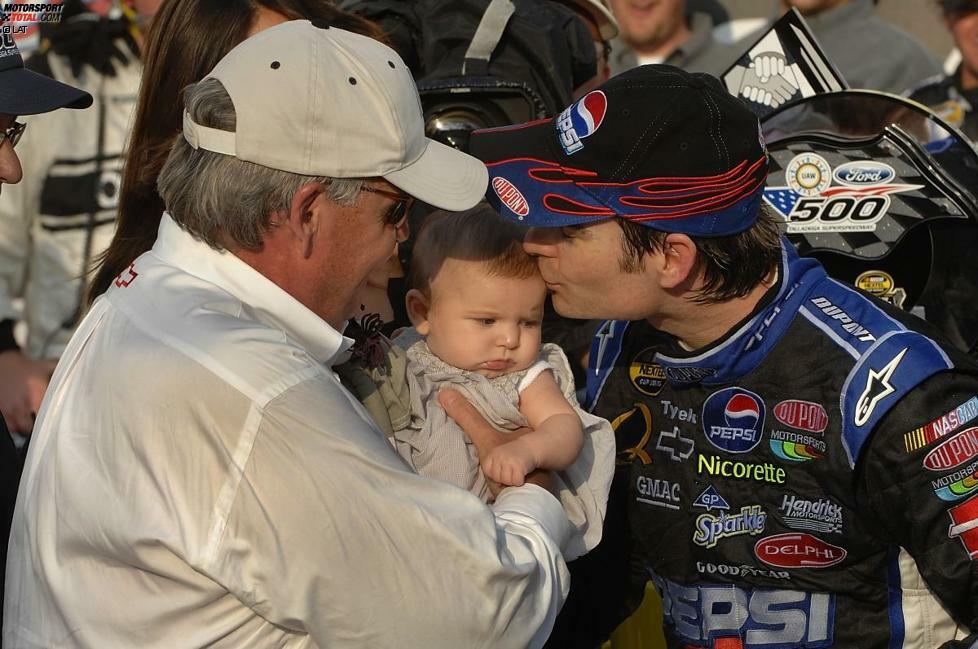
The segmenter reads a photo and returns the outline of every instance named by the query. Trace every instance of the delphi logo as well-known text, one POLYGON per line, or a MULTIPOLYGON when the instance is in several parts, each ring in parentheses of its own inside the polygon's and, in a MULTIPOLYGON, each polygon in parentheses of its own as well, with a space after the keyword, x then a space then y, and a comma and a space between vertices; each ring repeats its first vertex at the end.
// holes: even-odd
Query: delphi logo
POLYGON ((713 393, 704 403, 702 415, 704 433, 710 442, 719 449, 733 453, 745 453, 756 447, 762 438, 765 409, 763 402, 758 395, 738 387, 732 387, 713 393))
POLYGON ((592 91, 577 102, 563 111, 556 120, 556 125, 560 142, 566 154, 571 155, 583 148, 582 140, 597 131, 601 124, 607 111, 607 99, 602 91, 592 91))

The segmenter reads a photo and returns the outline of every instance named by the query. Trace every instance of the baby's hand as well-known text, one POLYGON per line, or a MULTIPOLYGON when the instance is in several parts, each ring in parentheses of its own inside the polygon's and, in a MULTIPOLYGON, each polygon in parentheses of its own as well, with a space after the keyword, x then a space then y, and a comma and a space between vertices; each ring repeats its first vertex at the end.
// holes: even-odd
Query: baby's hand
POLYGON ((528 446, 519 439, 497 446, 491 450, 483 460, 481 464, 483 471, 488 478, 503 485, 516 486, 523 486, 526 475, 533 471, 537 466, 531 450, 528 446))

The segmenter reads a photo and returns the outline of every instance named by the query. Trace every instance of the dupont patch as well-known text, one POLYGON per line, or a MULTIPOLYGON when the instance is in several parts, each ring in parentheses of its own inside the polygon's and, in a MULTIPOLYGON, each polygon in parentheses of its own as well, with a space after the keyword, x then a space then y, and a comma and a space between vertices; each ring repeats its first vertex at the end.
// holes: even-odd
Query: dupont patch
POLYGON ((820 404, 807 401, 791 399, 782 401, 774 407, 773 412, 777 420, 786 426, 814 433, 822 433, 828 425, 828 416, 825 408, 820 404))
POLYGON ((667 376, 664 367, 654 361, 655 353, 654 348, 650 347, 639 352, 632 360, 629 366, 629 377, 633 386, 640 392, 649 396, 658 396, 667 381, 667 376))
POLYGON ((925 446, 953 432, 962 426, 978 417, 978 396, 974 396, 954 409, 919 428, 904 434, 905 450, 909 453, 925 446))
POLYGON ((932 471, 943 471, 953 469, 969 461, 978 457, 978 428, 972 427, 950 437, 928 453, 923 460, 923 466, 932 471))
POLYGON ((500 176, 493 179, 492 184, 493 189, 499 199, 504 206, 518 216, 522 218, 529 214, 529 210, 528 203, 520 191, 508 180, 500 176))
POLYGON ((856 278, 854 285, 860 289, 899 308, 903 308, 906 297, 906 290, 896 286, 894 279, 890 274, 882 271, 871 270, 862 273, 856 278))

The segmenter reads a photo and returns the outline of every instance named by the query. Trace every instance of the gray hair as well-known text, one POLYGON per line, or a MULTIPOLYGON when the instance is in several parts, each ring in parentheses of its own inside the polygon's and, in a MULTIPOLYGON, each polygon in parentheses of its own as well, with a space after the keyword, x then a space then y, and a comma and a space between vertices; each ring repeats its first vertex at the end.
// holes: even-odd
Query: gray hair
MULTIPOLYGON (((233 244, 249 250, 261 248, 264 233, 270 228, 270 215, 280 211, 288 211, 298 189, 307 183, 322 183, 328 198, 342 205, 353 205, 364 185, 361 179, 337 179, 297 174, 273 169, 207 150, 192 148, 183 137, 177 137, 157 180, 157 188, 172 218, 187 231, 217 250, 233 244)), ((231 99, 220 82, 214 79, 207 79, 185 88, 185 107, 195 122, 201 125, 234 132, 236 124, 236 113, 231 99)))

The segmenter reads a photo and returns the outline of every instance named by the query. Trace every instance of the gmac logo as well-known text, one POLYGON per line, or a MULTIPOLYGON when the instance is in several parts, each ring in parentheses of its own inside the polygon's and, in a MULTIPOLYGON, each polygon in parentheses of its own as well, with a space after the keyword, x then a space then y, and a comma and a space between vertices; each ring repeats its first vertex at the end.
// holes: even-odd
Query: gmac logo
POLYGON ((765 408, 763 402, 758 395, 738 387, 732 387, 713 393, 704 404, 702 414, 704 433, 710 442, 719 449, 733 453, 745 453, 756 447, 761 440, 765 415, 765 408))
POLYGON ((576 103, 564 110, 555 121, 560 143, 566 154, 571 155, 582 149, 584 145, 581 140, 591 135, 598 130, 607 111, 607 99, 602 91, 592 91, 576 103))

